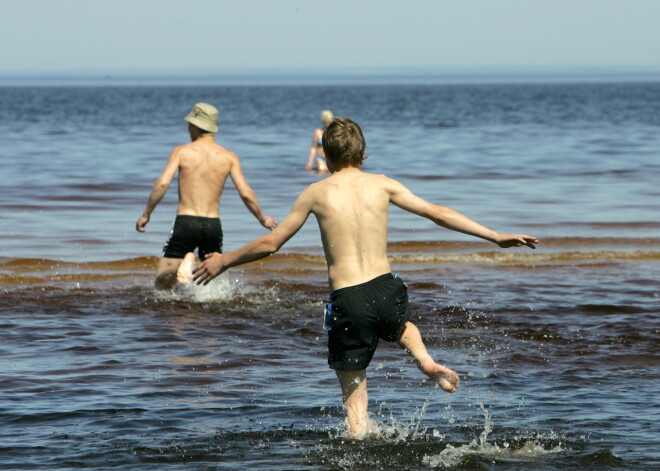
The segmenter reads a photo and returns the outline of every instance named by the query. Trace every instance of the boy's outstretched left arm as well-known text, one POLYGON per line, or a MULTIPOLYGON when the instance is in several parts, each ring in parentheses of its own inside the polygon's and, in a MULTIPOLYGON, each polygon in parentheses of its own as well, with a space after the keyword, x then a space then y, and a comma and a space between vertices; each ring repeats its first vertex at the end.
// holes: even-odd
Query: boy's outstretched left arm
POLYGON ((534 249, 539 240, 533 236, 519 234, 499 233, 482 225, 462 214, 450 208, 433 204, 420 198, 399 182, 389 179, 390 202, 405 210, 429 219, 443 227, 487 240, 495 243, 503 248, 526 246, 534 249))
POLYGON ((221 254, 216 252, 211 254, 193 270, 193 279, 195 283, 206 285, 214 278, 231 267, 237 266, 264 258, 276 252, 300 229, 307 219, 311 211, 311 205, 307 189, 297 199, 290 213, 283 222, 276 227, 272 232, 251 242, 240 248, 225 254, 221 254))

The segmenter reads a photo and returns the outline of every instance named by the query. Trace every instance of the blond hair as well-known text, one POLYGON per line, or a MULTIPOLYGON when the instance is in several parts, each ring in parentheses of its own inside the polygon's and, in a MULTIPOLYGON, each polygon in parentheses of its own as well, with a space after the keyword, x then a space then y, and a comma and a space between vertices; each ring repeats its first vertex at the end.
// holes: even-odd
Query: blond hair
POLYGON ((332 121, 334 117, 333 113, 329 110, 323 110, 321 113, 321 121, 332 121))

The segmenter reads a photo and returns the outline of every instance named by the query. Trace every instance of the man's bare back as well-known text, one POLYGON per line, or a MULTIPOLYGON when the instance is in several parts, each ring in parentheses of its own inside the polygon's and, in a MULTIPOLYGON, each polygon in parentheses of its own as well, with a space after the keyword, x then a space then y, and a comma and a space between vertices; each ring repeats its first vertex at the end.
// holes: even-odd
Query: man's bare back
POLYGON ((178 172, 179 201, 177 214, 207 217, 219 217, 220 201, 226 180, 233 166, 238 165, 236 155, 215 142, 211 135, 210 138, 202 137, 193 142, 179 147, 175 149, 178 172))

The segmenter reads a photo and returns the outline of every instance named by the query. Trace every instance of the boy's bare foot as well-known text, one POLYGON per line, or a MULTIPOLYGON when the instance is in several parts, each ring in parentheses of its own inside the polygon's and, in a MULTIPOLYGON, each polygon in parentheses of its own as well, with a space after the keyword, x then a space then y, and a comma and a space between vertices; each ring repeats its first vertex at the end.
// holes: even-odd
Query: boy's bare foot
POLYGON ((192 273, 196 260, 194 253, 190 252, 185 255, 185 256, 179 266, 177 272, 177 282, 184 284, 189 283, 192 279, 192 273))
POLYGON ((430 356, 429 358, 418 362, 418 366, 421 371, 434 381, 445 391, 449 393, 453 393, 459 388, 459 376, 452 370, 436 363, 430 356))

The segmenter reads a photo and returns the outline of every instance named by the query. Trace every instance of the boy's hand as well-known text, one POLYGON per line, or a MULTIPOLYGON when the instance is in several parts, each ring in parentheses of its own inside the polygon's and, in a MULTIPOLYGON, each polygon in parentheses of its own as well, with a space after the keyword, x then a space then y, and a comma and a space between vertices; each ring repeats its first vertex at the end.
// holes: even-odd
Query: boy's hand
POLYGON ((526 235, 512 234, 503 234, 499 233, 495 242, 495 243, 502 248, 519 247, 524 245, 534 249, 536 248, 534 244, 538 244, 539 240, 535 237, 526 235))
POLYGON ((205 260, 197 265, 193 270, 193 281, 197 284, 208 284, 211 280, 219 275, 227 269, 222 262, 222 254, 215 252, 208 255, 205 260))

